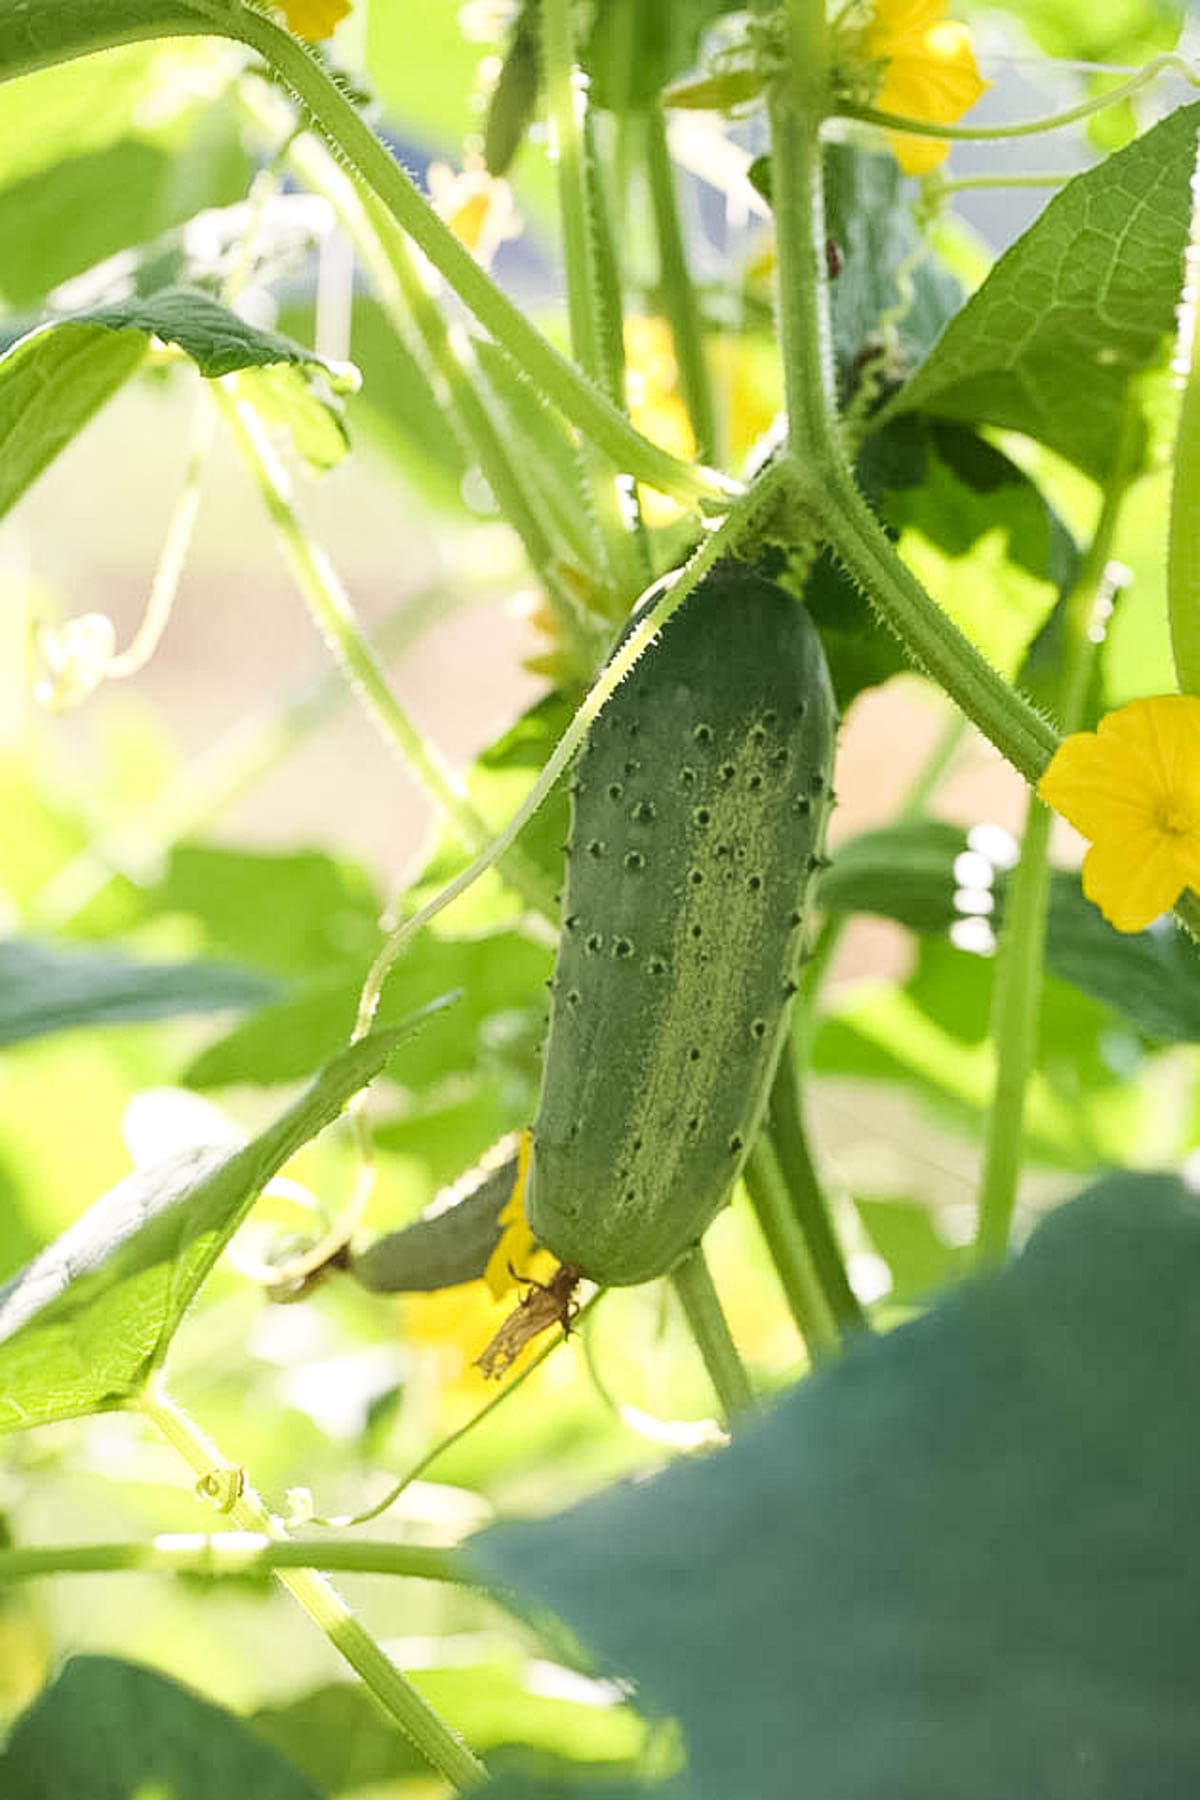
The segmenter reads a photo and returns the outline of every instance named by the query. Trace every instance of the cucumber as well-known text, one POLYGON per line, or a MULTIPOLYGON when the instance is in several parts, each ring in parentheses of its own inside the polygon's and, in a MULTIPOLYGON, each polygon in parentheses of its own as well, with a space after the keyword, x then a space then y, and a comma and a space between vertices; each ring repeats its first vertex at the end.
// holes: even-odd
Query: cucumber
POLYGON ((483 1277, 501 1232, 498 1218, 511 1194, 517 1171, 517 1138, 511 1134, 492 1147, 481 1162, 449 1187, 440 1191, 419 1216, 408 1225, 379 1237, 358 1252, 348 1252, 341 1265, 362 1286, 374 1292, 435 1291, 483 1277))
POLYGON ((838 717, 820 639, 802 606, 779 586, 742 566, 725 561, 699 584, 597 716, 574 778, 562 930, 526 1201, 533 1235, 561 1260, 601 1285, 632 1285, 663 1275, 698 1240, 730 1193, 764 1112, 803 956, 805 890, 821 862, 838 717))

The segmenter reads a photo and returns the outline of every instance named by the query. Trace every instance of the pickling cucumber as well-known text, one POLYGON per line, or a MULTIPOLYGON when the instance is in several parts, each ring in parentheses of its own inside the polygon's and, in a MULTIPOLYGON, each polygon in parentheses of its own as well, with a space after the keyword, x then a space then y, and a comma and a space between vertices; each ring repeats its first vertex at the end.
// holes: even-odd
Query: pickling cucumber
POLYGON ((663 1275, 700 1237, 730 1193, 764 1111, 803 957, 805 891, 822 858, 837 718, 820 637, 801 605, 779 586, 741 565, 724 562, 697 586, 598 714, 574 777, 561 936, 526 1200, 533 1235, 562 1261, 601 1285, 631 1285, 663 1275))

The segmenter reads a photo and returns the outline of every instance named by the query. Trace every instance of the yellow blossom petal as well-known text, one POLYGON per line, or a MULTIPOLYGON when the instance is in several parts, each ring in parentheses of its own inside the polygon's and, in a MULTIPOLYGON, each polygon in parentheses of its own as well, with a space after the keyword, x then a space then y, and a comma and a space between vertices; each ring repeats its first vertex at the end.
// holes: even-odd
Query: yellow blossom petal
POLYGON ((524 1198, 531 1156, 532 1134, 527 1130, 521 1133, 518 1150, 516 1175, 512 1192, 499 1216, 501 1236, 490 1257, 484 1277, 492 1296, 497 1299, 518 1286, 518 1278, 526 1273, 535 1249, 535 1240, 527 1222, 524 1207, 524 1198))
POLYGON ((295 35, 309 42, 317 42, 330 36, 335 28, 351 11, 350 0, 281 0, 281 9, 287 26, 295 35))
POLYGON ((1041 796, 1092 842, 1083 867, 1083 890, 1119 931, 1139 931, 1174 903, 1186 887, 1200 888, 1200 697, 1170 694, 1135 701, 1102 719, 1096 732, 1071 734, 1061 745, 1038 785, 1041 796))
MULTIPOLYGON (((883 76, 872 102, 881 110, 932 123, 949 124, 963 116, 990 85, 979 73, 969 27, 945 18, 948 0, 875 0, 873 15, 856 40, 855 55, 861 62, 882 64, 883 76)), ((941 163, 950 148, 945 141, 895 133, 889 135, 894 153, 905 174, 922 174, 941 163)))

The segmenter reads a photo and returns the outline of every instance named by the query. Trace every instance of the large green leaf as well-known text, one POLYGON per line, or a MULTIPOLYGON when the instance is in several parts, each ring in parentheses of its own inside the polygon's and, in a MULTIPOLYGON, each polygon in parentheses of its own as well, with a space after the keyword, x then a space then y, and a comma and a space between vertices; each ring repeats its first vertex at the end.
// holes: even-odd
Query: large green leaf
POLYGON ((133 373, 145 355, 145 339, 133 333, 114 334, 96 326, 67 323, 25 338, 0 359, 0 518, 133 373))
POLYGON ((119 1407, 137 1393, 160 1361, 186 1309, 265 1183, 302 1146, 338 1116, 349 1099, 376 1075, 416 1020, 405 1025, 373 1034, 342 1053, 322 1071, 301 1098, 272 1125, 235 1154, 212 1148, 182 1152, 130 1175, 99 1199, 73 1226, 0 1291, 0 1432, 119 1407))
POLYGON ((1200 1358, 1200 1202, 1167 1176, 1114 1176, 1051 1218, 1007 1271, 960 1288, 920 1321, 854 1346, 842 1363, 804 1384, 729 1448, 541 1523, 498 1528, 474 1542, 477 1565, 559 1612, 603 1662, 636 1678, 640 1701, 682 1720, 696 1800, 794 1800, 798 1792, 833 1800, 1006 1800, 1017 1795, 1129 1800, 1190 1794, 1200 1786, 1200 1732, 1193 1697, 1200 1652, 1200 1571, 1193 1550, 1200 1486, 1191 1374, 1200 1358))
MULTIPOLYGON (((1200 951, 1168 915, 1145 932, 1117 933, 1083 895, 1077 873, 1058 869, 1053 872, 1045 958, 1051 972, 1112 1008, 1147 1036, 1166 1042, 1200 1042, 1200 951)), ((956 873, 956 861, 971 847, 969 834, 958 826, 928 820, 864 834, 842 846, 821 884, 821 903, 832 910, 868 912, 893 919, 925 935, 942 936, 967 916, 957 898, 964 885, 956 873)), ((1002 919, 1006 876, 997 871, 993 891, 997 904, 994 923, 1002 919)))
POLYGON ((262 1005, 277 992, 277 984, 257 971, 214 962, 139 963, 115 951, 58 948, 28 940, 0 940, 0 1045, 68 1029, 262 1005))
MULTIPOLYGON (((312 350, 276 332, 256 327, 201 289, 175 286, 145 296, 137 295, 73 315, 74 324, 104 326, 108 331, 138 333, 147 343, 152 337, 176 345, 194 362, 202 375, 212 380, 239 370, 280 365, 318 367, 341 389, 355 386, 355 378, 343 365, 334 366, 312 350)), ((63 329, 62 324, 55 323, 43 328, 47 333, 63 329)))
POLYGON ((950 324, 925 362, 892 404, 889 412, 922 411, 953 419, 1013 428, 1044 443, 1101 481, 1110 472, 1122 441, 1123 415, 1132 382, 1163 363, 1174 326, 1191 215, 1191 187, 1200 110, 1200 104, 1182 107, 1127 148, 1070 182, 1025 234, 1002 256, 982 286, 950 324))
MULTIPOLYGON (((221 9, 218 5, 190 4, 188 0, 5 0, 0 9, 0 81, 114 45, 217 32, 221 9)), ((232 18, 235 8, 227 7, 225 16, 232 18)))
POLYGON ((37 328, 17 341, 0 359, 0 518, 140 364, 152 337, 177 344, 208 379, 238 370, 283 365, 320 368, 336 387, 352 384, 354 377, 325 363, 314 352, 277 333, 256 328, 198 289, 177 288, 92 309, 37 328))
MULTIPOLYGON (((514 932, 495 932, 479 938, 442 938, 426 931, 398 962, 385 983, 378 1014, 381 1023, 391 1023, 451 989, 462 994, 462 1002, 428 1025, 418 1042, 398 1054, 390 1070, 395 1081, 419 1091, 445 1079, 473 1071, 480 1054, 480 1039, 490 1021, 540 1006, 552 959, 549 951, 514 932)), ((263 1085, 296 1079, 345 1040, 353 1024, 367 966, 348 967, 282 998, 242 1021, 225 1037, 202 1052, 188 1068, 185 1079, 201 1088, 242 1082, 263 1085)))
POLYGON ((0 190, 0 239, 6 249, 0 273, 0 294, 11 308, 31 310, 57 285, 129 247, 143 244, 203 209, 231 205, 245 195, 252 168, 239 140, 233 107, 210 102, 189 117, 187 135, 179 145, 130 136, 81 156, 69 140, 62 143, 62 159, 0 190))
POLYGON ((219 1796, 253 1796, 255 1800, 322 1800, 318 1788, 236 1717, 157 1672, 108 1657, 74 1657, 17 1723, 0 1760, 0 1787, 7 1800, 204 1800, 219 1796))

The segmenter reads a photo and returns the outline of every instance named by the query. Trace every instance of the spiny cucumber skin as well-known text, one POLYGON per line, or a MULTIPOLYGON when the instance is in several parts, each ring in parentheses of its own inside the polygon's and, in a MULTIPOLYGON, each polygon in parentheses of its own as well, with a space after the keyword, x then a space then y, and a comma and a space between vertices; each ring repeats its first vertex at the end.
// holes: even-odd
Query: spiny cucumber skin
POLYGON ((805 892, 823 846, 837 717, 819 634, 798 602, 769 580, 725 563, 698 586, 605 706, 590 732, 574 781, 562 934, 526 1202, 533 1234, 557 1256, 602 1285, 631 1285, 659 1277, 697 1242, 729 1194, 762 1116, 784 1036, 802 954, 805 892))

